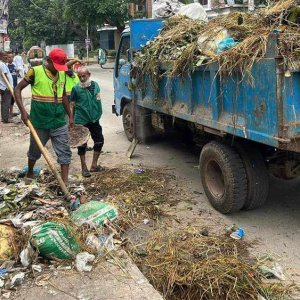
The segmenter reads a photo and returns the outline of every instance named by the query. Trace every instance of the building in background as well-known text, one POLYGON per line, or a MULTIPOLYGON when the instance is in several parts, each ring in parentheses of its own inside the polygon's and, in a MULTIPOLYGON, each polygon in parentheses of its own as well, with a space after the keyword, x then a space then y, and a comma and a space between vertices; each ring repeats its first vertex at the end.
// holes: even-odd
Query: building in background
MULTIPOLYGON (((192 0, 178 0, 183 3, 187 4, 195 2, 199 2, 205 9, 209 17, 213 17, 219 15, 229 14, 230 12, 238 10, 239 11, 246 11, 254 9, 254 1, 258 4, 263 5, 268 1, 264 0, 255 0, 257 1, 251 0, 200 0, 196 1, 192 0)), ((154 0, 139 0, 138 2, 130 4, 130 15, 134 18, 152 18, 152 9, 154 0)))
POLYGON ((99 31, 100 44, 100 48, 108 50, 112 50, 117 49, 120 41, 120 34, 117 29, 117 27, 114 27, 107 24, 97 29, 98 33, 99 31))
POLYGON ((152 6, 153 0, 139 0, 135 3, 131 3, 130 6, 130 15, 134 18, 151 18, 152 16, 152 6))
MULTIPOLYGON (((203 6, 207 13, 209 18, 219 15, 229 14, 231 12, 236 10, 241 11, 246 11, 254 9, 254 0, 200 0, 196 1, 192 0, 178 0, 183 3, 187 4, 195 2, 199 2, 203 6)), ((117 49, 120 39, 120 33, 118 32, 116 27, 105 25, 97 30, 100 35, 100 48, 110 50, 117 49)), ((129 7, 131 17, 135 19, 146 18, 152 18, 153 3, 156 0, 139 0, 129 4, 131 5, 129 7)), ((256 0, 256 2, 263 2, 266 0, 256 0)))

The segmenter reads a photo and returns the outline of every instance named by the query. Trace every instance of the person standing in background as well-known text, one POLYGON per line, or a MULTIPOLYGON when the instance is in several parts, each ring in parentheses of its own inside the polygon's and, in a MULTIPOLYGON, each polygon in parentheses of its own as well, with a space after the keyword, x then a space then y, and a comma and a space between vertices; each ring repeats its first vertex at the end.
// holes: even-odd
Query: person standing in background
POLYGON ((5 76, 12 87, 13 85, 13 80, 9 70, 4 60, 5 59, 4 52, 0 52, 0 84, 1 104, 1 114, 2 122, 5 123, 9 123, 9 114, 11 103, 11 98, 12 96, 3 77, 5 76))
POLYGON ((27 72, 29 67, 28 66, 27 58, 27 54, 24 50, 21 54, 22 60, 23 60, 24 68, 24 77, 27 72))
POLYGON ((21 55, 16 51, 16 54, 14 58, 14 62, 16 66, 19 73, 18 72, 19 77, 23 78, 24 76, 24 69, 25 71, 23 59, 21 55))
MULTIPOLYGON (((7 54, 7 66, 9 70, 13 80, 13 87, 14 89, 17 85, 18 81, 18 73, 17 68, 14 62, 13 63, 14 56, 11 52, 7 54)), ((14 101, 15 103, 14 97, 11 97, 10 115, 10 117, 13 117, 18 115, 20 113, 14 113, 13 111, 14 101)))

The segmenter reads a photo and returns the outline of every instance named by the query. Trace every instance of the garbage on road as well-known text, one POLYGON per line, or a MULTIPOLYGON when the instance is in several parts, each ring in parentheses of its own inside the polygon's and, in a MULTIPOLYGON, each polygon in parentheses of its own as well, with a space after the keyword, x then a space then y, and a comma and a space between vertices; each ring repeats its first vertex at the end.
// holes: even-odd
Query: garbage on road
POLYGON ((71 217, 74 221, 76 224, 80 225, 84 224, 88 224, 96 226, 101 226, 107 221, 114 221, 117 217, 117 212, 116 208, 111 205, 108 204, 103 202, 94 201, 90 201, 90 202, 84 204, 79 207, 76 211, 72 213, 71 217))
POLYGON ((34 260, 34 259, 36 256, 36 254, 30 243, 28 241, 28 245, 21 251, 20 256, 20 260, 22 264, 24 267, 28 267, 34 260))
POLYGON ((80 272, 89 272, 92 270, 92 266, 87 264, 95 260, 95 256, 86 252, 81 252, 76 255, 75 265, 77 270, 80 272))
POLYGON ((25 276, 25 273, 23 272, 21 272, 19 273, 14 276, 13 277, 11 281, 11 284, 14 286, 18 286, 22 284, 24 280, 25 276))
MULTIPOLYGON (((118 263, 117 251, 122 247, 126 249, 152 284, 168 299, 187 299, 196 300, 203 295, 202 299, 244 299, 245 293, 254 299, 259 294, 267 299, 279 299, 283 295, 289 295, 291 290, 290 285, 272 284, 263 281, 274 268, 265 261, 258 263, 249 258, 247 241, 231 239, 230 234, 238 229, 234 224, 224 235, 217 236, 205 227, 172 231, 169 225, 174 219, 165 212, 180 202, 185 196, 182 190, 178 190, 176 178, 162 170, 151 170, 144 168, 142 174, 135 173, 133 168, 129 170, 114 168, 80 182, 75 177, 71 185, 71 192, 75 199, 80 198, 80 206, 71 211, 69 206, 59 194, 53 176, 46 171, 28 185, 18 175, 19 171, 0 171, 0 205, 11 203, 10 210, 3 214, 0 220, 0 234, 3 228, 7 235, 2 235, 3 245, 7 245, 6 257, 0 267, 0 289, 1 297, 8 298, 25 283, 30 280, 37 286, 46 287, 53 276, 60 270, 67 271, 75 268, 78 272, 92 272, 94 265, 104 258, 113 263, 118 263), (140 240, 140 235, 131 239, 132 231, 138 227, 151 233, 144 242, 140 240), (265 276, 259 267, 266 264, 269 273, 265 276), (18 200, 25 190, 29 191, 22 200, 18 200), (37 191, 44 192, 37 196, 37 191), (81 203, 82 195, 85 199, 81 203)), ((280 270, 276 268, 277 279, 280 270)))
POLYGON ((9 226, 4 225, 0 225, 0 260, 8 260, 13 257, 14 253, 14 244, 17 238, 15 229, 9 226))
POLYGON ((242 241, 236 241, 225 236, 203 236, 196 231, 189 227, 189 230, 156 230, 148 239, 146 243, 132 249, 131 253, 139 267, 143 269, 146 276, 155 287, 163 292, 164 299, 257 299, 259 294, 267 299, 291 299, 292 290, 291 286, 273 285, 269 285, 264 281, 265 277, 260 272, 258 265, 254 264, 249 255, 248 250, 248 245, 242 241))
POLYGON ((145 170, 143 168, 139 168, 134 170, 135 174, 140 175, 145 173, 145 170))
POLYGON ((104 202, 94 201, 90 203, 83 183, 75 179, 71 181, 70 190, 77 204, 70 209, 69 205, 60 193, 54 178, 48 171, 37 168, 35 180, 28 181, 22 176, 27 172, 26 168, 22 170, 15 168, 9 170, 0 170, 0 259, 3 263, 0 267, 0 292, 2 297, 11 297, 10 293, 15 290, 31 277, 35 277, 39 273, 41 280, 36 279, 36 284, 48 285, 45 271, 51 269, 55 272, 64 262, 70 262, 72 266, 80 271, 90 271, 93 267, 89 264, 94 261, 95 255, 102 256, 114 248, 114 238, 116 234, 112 228, 105 228, 107 221, 112 226, 112 221, 116 220, 118 215, 116 207, 104 202), (87 236, 95 236, 97 243, 97 248, 86 243, 87 236), (72 209, 74 214, 80 221, 78 226, 72 219, 72 209), (73 211, 81 209, 77 214, 73 211), (107 238, 103 241, 105 234, 107 238))
POLYGON ((237 240, 242 239, 244 236, 244 230, 242 228, 238 228, 238 229, 230 234, 230 237, 237 240))
POLYGON ((31 229, 31 243, 38 251, 41 255, 49 259, 54 259, 67 260, 73 259, 80 250, 79 242, 75 240, 75 232, 70 226, 62 224, 55 222, 47 222, 42 224, 31 229))
POLYGON ((275 278, 284 281, 286 278, 284 274, 283 269, 277 262, 267 261, 265 263, 260 266, 259 267, 259 271, 267 278, 271 278, 269 279, 275 278))
MULTIPOLYGON (((41 167, 36 166, 36 167, 33 168, 33 173, 35 177, 37 177, 43 173, 43 171, 41 167)), ((24 178, 28 171, 28 166, 24 166, 22 170, 19 173, 19 177, 24 178)))

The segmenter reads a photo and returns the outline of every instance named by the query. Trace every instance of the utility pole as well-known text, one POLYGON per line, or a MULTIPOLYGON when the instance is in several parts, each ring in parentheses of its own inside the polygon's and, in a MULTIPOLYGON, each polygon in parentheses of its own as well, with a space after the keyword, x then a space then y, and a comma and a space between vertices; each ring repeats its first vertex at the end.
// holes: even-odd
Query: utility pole
POLYGON ((86 42, 87 58, 87 66, 89 63, 89 26, 87 22, 86 35, 86 42))

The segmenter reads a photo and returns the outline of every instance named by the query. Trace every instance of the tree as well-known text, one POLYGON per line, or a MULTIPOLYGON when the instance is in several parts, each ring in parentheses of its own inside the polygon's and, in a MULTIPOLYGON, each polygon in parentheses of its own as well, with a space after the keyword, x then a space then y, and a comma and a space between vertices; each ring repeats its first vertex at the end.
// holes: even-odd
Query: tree
POLYGON ((84 34, 84 30, 80 30, 70 21, 68 21, 64 18, 63 13, 65 9, 65 1, 57 0, 11 0, 9 3, 9 9, 11 24, 17 19, 19 25, 10 27, 9 34, 12 40, 22 40, 23 48, 29 48, 34 45, 39 45, 43 40, 48 44, 54 44, 65 43, 73 40, 76 36, 81 35, 81 38, 84 34))
POLYGON ((92 0, 80 2, 76 8, 72 0, 66 0, 66 7, 65 14, 68 19, 80 21, 83 24, 97 25, 101 26, 106 23, 117 27, 119 31, 123 30, 125 26, 125 22, 129 20, 129 8, 130 0, 92 0))
POLYGON ((23 47, 28 48, 34 45, 40 45, 43 40, 48 44, 63 44, 75 40, 79 40, 83 41, 85 37, 86 24, 90 24, 90 33, 92 38, 94 38, 94 42, 98 40, 97 26, 101 26, 105 23, 115 26, 121 31, 125 28, 125 23, 129 18, 129 4, 130 0, 40 0, 9 0, 9 7, 10 19, 9 34, 12 40, 18 40, 22 41, 23 47), (14 20, 18 19, 18 25, 14 26, 14 20))

